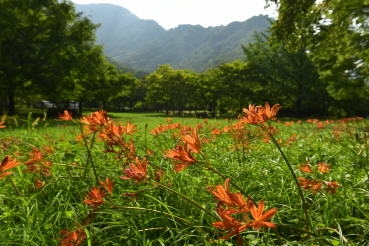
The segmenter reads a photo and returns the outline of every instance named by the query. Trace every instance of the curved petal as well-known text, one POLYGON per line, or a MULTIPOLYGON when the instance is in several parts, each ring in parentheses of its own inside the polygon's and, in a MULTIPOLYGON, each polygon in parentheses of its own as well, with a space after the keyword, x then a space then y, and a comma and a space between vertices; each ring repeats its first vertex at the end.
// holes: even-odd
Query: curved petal
POLYGON ((269 210, 260 217, 259 220, 263 221, 268 220, 271 218, 277 213, 278 209, 277 208, 273 208, 269 210))
POLYGON ((259 221, 259 225, 263 227, 274 228, 276 228, 276 225, 274 223, 270 222, 259 221))

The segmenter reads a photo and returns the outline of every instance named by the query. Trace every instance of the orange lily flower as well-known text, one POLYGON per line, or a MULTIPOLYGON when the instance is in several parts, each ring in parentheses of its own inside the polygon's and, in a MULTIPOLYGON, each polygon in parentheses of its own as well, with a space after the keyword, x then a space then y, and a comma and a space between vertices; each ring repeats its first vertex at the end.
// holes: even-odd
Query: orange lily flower
POLYGON ((224 189, 222 185, 218 185, 216 188, 216 190, 209 190, 215 197, 217 199, 224 203, 225 206, 230 207, 234 207, 234 202, 230 196, 229 195, 230 191, 229 190, 228 184, 230 180, 230 178, 227 178, 224 185, 225 188, 224 189))
POLYGON ((191 164, 196 163, 198 160, 191 155, 191 150, 187 148, 187 144, 186 144, 183 146, 179 143, 176 149, 168 151, 166 156, 165 157, 180 161, 187 162, 191 164))
POLYGON ((103 186, 107 192, 108 191, 111 195, 112 194, 113 186, 114 184, 108 179, 110 178, 106 178, 106 182, 105 183, 102 181, 99 182, 103 185, 103 186))
POLYGON ((1 125, 5 122, 0 122, 0 128, 5 128, 7 126, 1 125))
POLYGON ((192 135, 188 134, 184 136, 182 136, 181 140, 186 143, 191 150, 195 153, 200 154, 201 144, 201 143, 197 134, 198 125, 197 125, 193 128, 192 133, 192 135))
POLYGON ((73 121, 72 114, 73 113, 69 113, 67 110, 64 110, 64 114, 58 114, 59 119, 64 120, 73 121))
POLYGON ((310 188, 311 188, 311 180, 308 180, 304 178, 300 177, 297 178, 303 182, 299 182, 300 187, 301 186, 304 186, 304 190, 306 190, 310 188))
POLYGON ((243 111, 245 114, 246 112, 246 116, 241 118, 240 121, 240 122, 248 124, 257 125, 266 122, 265 118, 264 118, 260 115, 259 115, 257 111, 258 107, 254 108, 256 107, 253 105, 249 105, 249 109, 244 108, 243 111))
POLYGON ((314 195, 318 190, 321 190, 321 186, 324 185, 316 180, 308 180, 301 177, 299 177, 297 178, 304 182, 299 182, 300 187, 301 186, 304 186, 304 190, 310 189, 314 189, 313 190, 314 195))
POLYGON ((198 160, 191 155, 191 149, 188 149, 186 144, 182 147, 183 146, 179 143, 176 149, 168 151, 165 157, 180 161, 180 163, 175 163, 175 170, 178 172, 182 170, 189 165, 196 163, 198 160))
POLYGON ((132 135, 131 134, 138 131, 137 129, 134 129, 138 126, 136 125, 132 125, 132 124, 131 122, 127 122, 126 125, 125 129, 125 133, 128 135, 132 135))
POLYGON ((258 110, 258 114, 264 117, 266 117, 267 120, 273 120, 273 119, 277 113, 281 108, 282 107, 278 104, 273 105, 271 109, 270 106, 268 102, 265 103, 265 108, 261 106, 260 106, 256 109, 258 110))
POLYGON ((243 213, 248 212, 250 211, 248 207, 248 202, 245 201, 241 193, 237 193, 233 194, 230 192, 229 187, 230 178, 227 178, 225 182, 224 187, 224 189, 222 185, 218 185, 216 188, 216 191, 212 190, 209 190, 216 198, 217 199, 224 203, 225 206, 230 207, 236 207, 243 210, 232 210, 234 214, 235 213, 243 213))
POLYGON ((260 229, 258 228, 260 227, 264 227, 275 228, 276 226, 274 223, 270 222, 266 222, 266 220, 268 220, 272 218, 277 212, 277 208, 273 208, 269 210, 263 214, 264 210, 264 201, 260 200, 258 207, 257 209, 255 205, 253 202, 250 202, 251 205, 250 208, 252 216, 254 220, 246 225, 251 226, 256 230, 260 229))
POLYGON ((239 233, 245 230, 250 226, 247 224, 243 224, 231 216, 228 212, 223 209, 218 209, 216 210, 218 214, 223 220, 223 221, 214 222, 211 224, 215 227, 222 229, 233 229, 225 236, 220 238, 223 239, 228 239, 232 236, 236 234, 238 240, 238 244, 242 246, 242 239, 239 233))
POLYGON ((275 116, 280 109, 281 107, 277 104, 273 105, 271 109, 270 106, 268 102, 265 103, 265 108, 261 106, 254 107, 256 106, 250 104, 248 109, 244 108, 243 110, 246 114, 246 116, 241 118, 240 122, 248 124, 251 124, 256 125, 264 123, 268 120, 273 120, 275 116))
POLYGON ((12 174, 12 172, 4 172, 4 171, 12 168, 21 164, 19 161, 18 163, 16 159, 11 160, 12 157, 10 156, 6 156, 2 162, 0 164, 0 179, 5 179, 2 177, 12 174))
POLYGON ((43 186, 43 182, 36 177, 35 183, 35 187, 38 189, 41 189, 43 186))
POLYGON ((146 181, 147 177, 148 177, 147 172, 147 168, 148 162, 145 157, 141 162, 140 162, 138 158, 135 158, 137 165, 131 163, 129 168, 128 168, 123 171, 127 176, 120 176, 120 178, 125 179, 136 180, 135 184, 141 181, 146 181))
POLYGON ((309 165, 309 163, 306 159, 306 164, 302 164, 299 169, 300 170, 304 172, 311 173, 313 173, 309 165))
POLYGON ((95 132, 99 130, 95 127, 101 127, 109 125, 111 122, 110 118, 107 116, 107 112, 103 110, 101 110, 91 114, 90 116, 82 117, 79 122, 92 126, 88 128, 91 132, 95 132))
POLYGON ((85 203, 91 205, 95 207, 97 207, 104 203, 106 201, 102 199, 104 198, 102 197, 106 197, 106 195, 103 190, 100 189, 100 186, 96 188, 93 186, 89 193, 87 195, 87 199, 83 201, 85 203))
POLYGON ((326 165, 325 162, 318 162, 318 169, 321 173, 325 173, 331 170, 330 168, 329 170, 330 164, 326 165))
POLYGON ((66 236, 66 237, 61 239, 60 244, 62 246, 78 246, 83 244, 85 242, 83 242, 86 237, 86 235, 83 229, 81 228, 78 229, 71 232, 65 230, 61 230, 60 232, 61 234, 66 236))
POLYGON ((336 193, 337 192, 334 188, 334 187, 338 187, 336 188, 342 187, 337 184, 339 182, 329 182, 325 181, 326 187, 327 185, 326 192, 327 193, 329 193, 331 191, 332 193, 336 193))

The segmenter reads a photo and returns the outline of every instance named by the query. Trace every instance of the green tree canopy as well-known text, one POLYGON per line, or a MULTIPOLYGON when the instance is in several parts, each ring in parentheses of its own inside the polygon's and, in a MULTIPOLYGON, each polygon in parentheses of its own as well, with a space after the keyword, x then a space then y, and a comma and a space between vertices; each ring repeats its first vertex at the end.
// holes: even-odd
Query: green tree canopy
MULTIPOLYGON (((55 91, 59 87, 64 87, 73 86, 73 80, 66 80, 73 68, 78 62, 76 59, 80 51, 88 46, 93 46, 95 38, 94 33, 97 26, 91 23, 88 18, 83 18, 75 12, 73 5, 70 1, 46 0, 0 0, 0 99, 2 105, 5 97, 12 94, 17 88, 28 86, 38 87, 43 91, 55 91), (69 86, 67 82, 72 82, 69 86)), ((1 105, 0 109, 0 113, 3 113, 3 106, 1 105)))
POLYGON ((341 106, 347 106, 347 111, 349 107, 360 104, 360 107, 366 107, 367 103, 362 104, 367 96, 367 81, 369 73, 369 34, 368 32, 369 2, 365 0, 352 0, 348 1, 342 0, 267 0, 267 2, 275 2, 279 9, 278 19, 273 23, 272 32, 272 39, 273 43, 278 43, 283 42, 290 51, 296 52, 301 49, 305 49, 309 51, 308 55, 310 59, 318 69, 321 79, 329 83, 327 88, 330 95, 341 102, 341 106))

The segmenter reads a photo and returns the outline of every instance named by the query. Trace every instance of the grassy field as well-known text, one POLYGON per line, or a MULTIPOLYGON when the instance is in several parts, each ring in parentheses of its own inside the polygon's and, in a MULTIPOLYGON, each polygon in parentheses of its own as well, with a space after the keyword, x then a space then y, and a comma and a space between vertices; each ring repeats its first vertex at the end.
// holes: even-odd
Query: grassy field
POLYGON ((236 119, 205 119, 185 118, 152 113, 108 113, 111 123, 104 115, 96 113, 84 119, 82 125, 79 121, 44 119, 35 117, 3 118, 5 128, 0 128, 0 147, 2 162, 0 169, 1 184, 0 197, 0 244, 7 245, 369 245, 369 215, 367 127, 369 123, 366 119, 353 118, 330 121, 321 121, 316 119, 299 121, 275 120, 253 125, 241 123, 236 119))

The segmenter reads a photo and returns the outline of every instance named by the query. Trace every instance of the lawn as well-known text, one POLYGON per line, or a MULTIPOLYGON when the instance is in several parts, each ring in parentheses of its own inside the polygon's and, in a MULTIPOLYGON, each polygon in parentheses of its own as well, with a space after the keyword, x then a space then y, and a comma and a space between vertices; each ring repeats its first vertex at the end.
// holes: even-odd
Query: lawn
POLYGON ((9 245, 369 245, 368 165, 367 130, 368 120, 359 118, 328 120, 309 119, 297 121, 265 118, 267 114, 250 114, 242 119, 199 119, 152 113, 111 113, 91 112, 86 118, 69 120, 68 115, 64 115, 65 120, 45 119, 35 117, 3 118, 5 128, 0 129, 1 162, 0 173, 2 188, 0 192, 0 244, 9 245))

